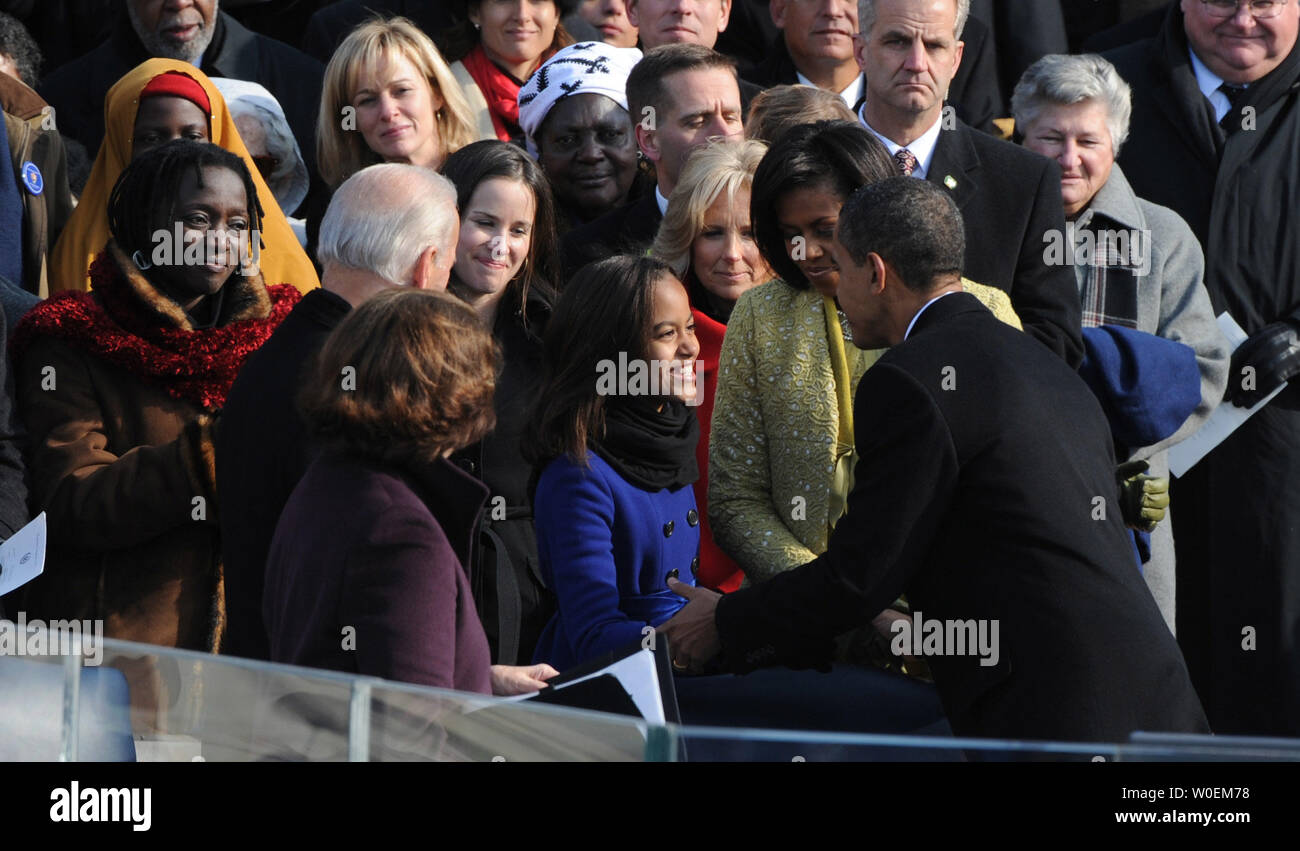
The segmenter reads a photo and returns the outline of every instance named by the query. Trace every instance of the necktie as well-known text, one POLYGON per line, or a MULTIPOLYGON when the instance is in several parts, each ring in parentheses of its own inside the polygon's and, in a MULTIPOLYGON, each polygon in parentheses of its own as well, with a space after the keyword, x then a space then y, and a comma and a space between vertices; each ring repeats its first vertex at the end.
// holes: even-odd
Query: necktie
POLYGON ((901 175, 906 176, 911 176, 918 162, 914 154, 905 148, 898 150, 894 155, 894 159, 901 175))
POLYGON ((1220 121, 1220 127, 1229 135, 1241 126, 1241 114, 1237 107, 1238 103, 1242 100, 1246 92, 1246 87, 1225 83, 1219 85, 1218 90, 1225 94, 1230 104, 1229 110, 1220 121))

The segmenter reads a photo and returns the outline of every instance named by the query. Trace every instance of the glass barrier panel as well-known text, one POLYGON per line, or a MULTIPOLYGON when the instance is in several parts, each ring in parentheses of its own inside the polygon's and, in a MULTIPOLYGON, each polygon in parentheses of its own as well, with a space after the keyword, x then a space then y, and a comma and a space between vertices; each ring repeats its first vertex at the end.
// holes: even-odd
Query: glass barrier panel
POLYGON ((113 640, 82 641, 63 632, 22 630, 0 621, 0 761, 360 761, 857 761, 1300 761, 1300 740, 1138 733, 1125 743, 1100 744, 962 739, 941 735, 876 735, 648 724, 641 719, 382 681, 371 678, 113 640))

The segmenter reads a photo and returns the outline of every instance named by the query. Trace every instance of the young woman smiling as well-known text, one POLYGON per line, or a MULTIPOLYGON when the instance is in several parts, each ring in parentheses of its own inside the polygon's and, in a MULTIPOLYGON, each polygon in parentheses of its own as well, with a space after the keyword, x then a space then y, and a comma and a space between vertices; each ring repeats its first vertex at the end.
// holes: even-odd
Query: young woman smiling
POLYGON ((666 588, 670 574, 693 584, 699 543, 699 517, 690 485, 699 475, 694 455, 700 429, 691 404, 697 391, 692 372, 699 349, 686 290, 667 265, 650 257, 615 256, 586 266, 576 274, 562 293, 545 342, 544 373, 524 447, 538 477, 534 494, 538 543, 544 577, 556 596, 558 610, 539 641, 534 658, 550 660, 560 671, 638 640, 677 611, 686 602, 666 588), (602 395, 596 378, 603 362, 618 363, 622 361, 660 362, 648 394, 602 395))
POLYGON ((487 484, 497 502, 486 515, 471 574, 494 657, 501 664, 525 664, 553 608, 541 580, 527 482, 530 469, 521 454, 520 439, 541 371, 541 337, 550 314, 556 263, 555 211, 549 188, 538 166, 518 147, 494 139, 471 144, 449 157, 442 172, 456 186, 461 225, 448 291, 473 308, 503 351, 503 365, 494 400, 496 426, 481 440, 456 452, 452 460, 487 484), (514 604, 511 588, 518 588, 517 611, 514 604))

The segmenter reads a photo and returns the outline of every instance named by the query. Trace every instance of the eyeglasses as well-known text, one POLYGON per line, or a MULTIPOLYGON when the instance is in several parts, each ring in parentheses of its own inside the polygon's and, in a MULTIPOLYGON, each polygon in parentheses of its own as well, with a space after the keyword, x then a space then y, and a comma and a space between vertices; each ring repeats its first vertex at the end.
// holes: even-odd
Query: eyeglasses
POLYGON ((1209 15, 1216 18, 1227 19, 1235 17, 1239 6, 1246 5, 1255 19, 1268 19, 1278 16, 1289 0, 1248 0, 1244 3, 1237 0, 1200 0, 1209 15))

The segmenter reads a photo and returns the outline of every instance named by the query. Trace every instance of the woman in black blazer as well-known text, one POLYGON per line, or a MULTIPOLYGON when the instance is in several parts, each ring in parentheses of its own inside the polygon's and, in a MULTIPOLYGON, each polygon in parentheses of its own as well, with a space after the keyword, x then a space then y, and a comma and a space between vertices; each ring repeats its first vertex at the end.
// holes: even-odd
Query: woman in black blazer
POLYGON ((483 439, 456 452, 451 460, 489 487, 490 494, 470 569, 471 582, 495 662, 525 665, 531 658, 539 636, 555 607, 541 577, 527 485, 530 468, 521 455, 520 439, 541 373, 541 339, 551 312, 557 269, 554 202, 544 173, 518 146, 490 139, 473 143, 449 156, 442 172, 456 186, 461 225, 448 291, 472 307, 502 350, 503 364, 494 401, 496 425, 483 439))

